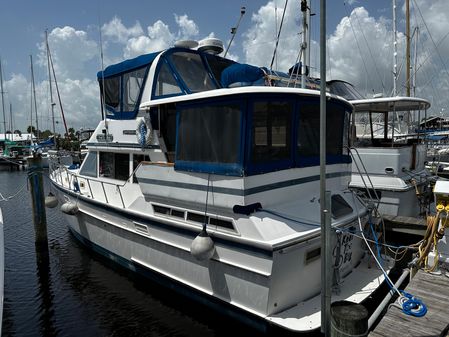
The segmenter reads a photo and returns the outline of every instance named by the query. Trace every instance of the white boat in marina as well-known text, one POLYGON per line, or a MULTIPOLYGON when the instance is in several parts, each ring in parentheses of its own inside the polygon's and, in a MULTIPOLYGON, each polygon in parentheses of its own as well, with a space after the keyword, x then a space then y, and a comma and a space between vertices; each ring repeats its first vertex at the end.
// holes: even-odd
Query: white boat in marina
MULTIPOLYGON (((273 326, 299 332, 308 332, 320 328, 321 255, 319 182, 319 91, 275 86, 277 82, 260 68, 239 64, 216 55, 222 49, 217 39, 204 41, 198 49, 177 47, 145 55, 110 66, 98 73, 106 117, 97 127, 87 145, 88 153, 80 168, 71 170, 61 165, 51 165, 49 175, 70 231, 87 246, 127 268, 152 278, 227 313, 238 312, 237 318, 262 327, 273 326)), ((384 280, 383 272, 375 267, 360 236, 369 212, 348 186, 351 175, 351 162, 348 150, 349 118, 353 108, 346 100, 329 94, 327 104, 328 123, 333 126, 327 141, 327 189, 331 192, 332 210, 334 282, 332 300, 347 300, 361 304, 384 280)))
POLYGON ((424 99, 413 97, 392 97, 364 99, 354 94, 355 90, 348 82, 334 81, 330 84, 331 92, 336 93, 349 100, 354 107, 354 114, 353 123, 355 130, 352 135, 352 152, 353 161, 350 187, 361 194, 367 202, 375 199, 379 213, 385 216, 423 217, 429 209, 432 195, 431 186, 436 178, 425 168, 426 158, 426 145, 422 136, 418 133, 409 131, 413 115, 419 120, 426 115, 426 111, 430 106, 430 102, 424 99), (407 115, 411 116, 406 124, 407 115), (381 124, 380 129, 374 126, 381 124))

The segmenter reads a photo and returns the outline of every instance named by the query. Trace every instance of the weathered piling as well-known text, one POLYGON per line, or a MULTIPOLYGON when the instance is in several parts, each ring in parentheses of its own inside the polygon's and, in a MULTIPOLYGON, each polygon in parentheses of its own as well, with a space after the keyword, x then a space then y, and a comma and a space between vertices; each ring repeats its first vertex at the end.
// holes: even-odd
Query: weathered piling
POLYGON ((35 231, 35 245, 41 249, 48 249, 47 229, 45 205, 44 189, 43 184, 43 176, 42 159, 40 155, 35 155, 32 157, 28 158, 28 176, 32 201, 33 220, 35 231))
POLYGON ((331 304, 331 337, 344 337, 355 336, 360 337, 367 336, 368 332, 368 311, 363 305, 345 301, 338 301, 331 304))

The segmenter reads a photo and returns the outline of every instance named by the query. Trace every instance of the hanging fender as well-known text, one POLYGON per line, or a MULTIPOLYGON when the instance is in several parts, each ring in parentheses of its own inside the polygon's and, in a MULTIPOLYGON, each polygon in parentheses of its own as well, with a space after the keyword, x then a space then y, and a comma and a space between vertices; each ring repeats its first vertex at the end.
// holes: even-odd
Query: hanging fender
POLYGON ((150 144, 152 140, 152 130, 150 121, 145 118, 139 118, 136 129, 137 140, 141 147, 144 147, 150 144))

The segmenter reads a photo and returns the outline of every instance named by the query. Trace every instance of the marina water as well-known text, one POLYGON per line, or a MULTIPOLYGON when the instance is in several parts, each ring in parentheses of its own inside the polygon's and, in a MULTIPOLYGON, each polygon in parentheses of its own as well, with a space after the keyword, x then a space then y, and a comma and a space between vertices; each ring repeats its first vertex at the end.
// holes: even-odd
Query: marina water
MULTIPOLYGON (((58 208, 47 209, 48 244, 49 246, 48 263, 37 264, 37 256, 34 241, 34 226, 32 220, 31 200, 27 186, 27 171, 8 172, 0 170, 0 193, 5 197, 14 196, 10 201, 0 201, 5 223, 5 295, 3 319, 3 336, 203 336, 258 336, 258 332, 246 327, 218 312, 212 311, 150 281, 139 277, 96 255, 81 245, 70 233, 58 208)), ((45 176, 44 180, 47 194, 49 190, 48 180, 45 176)))

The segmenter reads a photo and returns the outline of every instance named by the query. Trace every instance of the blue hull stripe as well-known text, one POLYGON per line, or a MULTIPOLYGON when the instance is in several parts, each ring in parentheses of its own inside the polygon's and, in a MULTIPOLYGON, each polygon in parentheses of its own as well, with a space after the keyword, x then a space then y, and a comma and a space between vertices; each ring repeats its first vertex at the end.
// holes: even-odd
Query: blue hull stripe
MULTIPOLYGON (((319 175, 312 176, 289 180, 271 184, 259 186, 252 188, 243 190, 241 189, 210 186, 210 191, 216 193, 239 196, 247 196, 276 189, 299 185, 315 181, 319 181, 320 177, 319 175)), ((167 187, 171 187, 180 188, 198 191, 206 191, 208 186, 198 184, 182 183, 174 181, 168 181, 144 178, 138 178, 138 182, 143 183, 157 185, 167 187)), ((330 173, 326 174, 326 179, 348 176, 352 174, 349 172, 337 172, 335 173, 330 173)))

